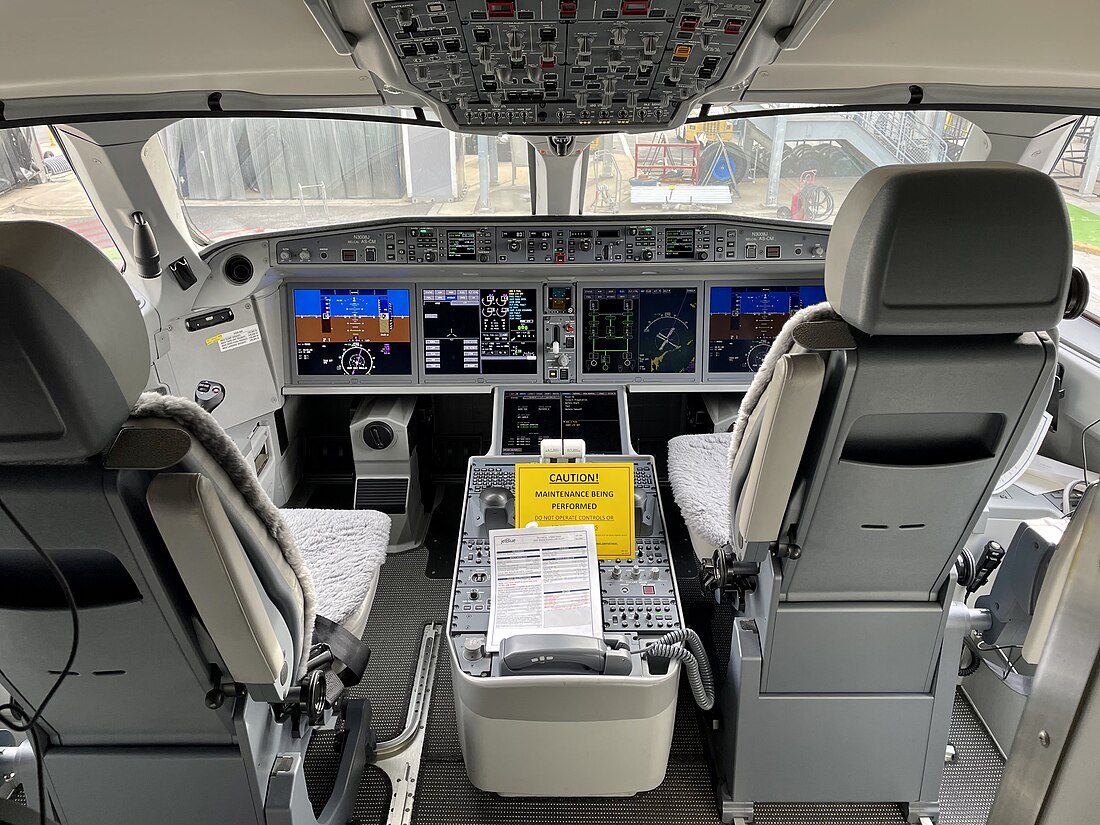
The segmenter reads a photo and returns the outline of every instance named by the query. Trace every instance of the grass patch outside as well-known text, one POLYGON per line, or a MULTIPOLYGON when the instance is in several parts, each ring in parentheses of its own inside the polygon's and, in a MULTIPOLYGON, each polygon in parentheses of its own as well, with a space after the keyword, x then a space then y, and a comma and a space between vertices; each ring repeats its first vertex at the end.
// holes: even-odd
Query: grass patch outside
POLYGON ((1100 215, 1073 204, 1067 204, 1071 224, 1074 247, 1100 255, 1100 215))

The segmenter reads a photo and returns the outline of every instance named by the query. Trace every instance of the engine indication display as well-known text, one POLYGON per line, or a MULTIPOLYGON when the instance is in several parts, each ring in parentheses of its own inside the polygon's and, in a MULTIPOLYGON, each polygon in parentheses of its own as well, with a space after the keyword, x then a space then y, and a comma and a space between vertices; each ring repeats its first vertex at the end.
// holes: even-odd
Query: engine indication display
POLYGON ((566 392, 548 391, 509 391, 505 392, 503 400, 503 421, 501 451, 502 455, 539 454, 542 439, 550 438, 585 439, 588 454, 618 454, 624 451, 624 445, 617 390, 577 391, 566 392))
POLYGON ((749 373, 758 371, 771 345, 789 318, 799 310, 825 300, 824 286, 815 285, 785 285, 779 286, 741 287, 719 286, 710 288, 709 342, 708 347, 708 370, 713 373, 749 373))
POLYGON ((538 372, 537 337, 537 290, 501 288, 489 289, 441 289, 424 289, 423 295, 424 375, 534 375, 538 372))
POLYGON ((412 374, 410 295, 408 289, 315 289, 295 288, 292 293, 297 371, 300 376, 361 376, 374 375, 407 376, 412 374))
POLYGON ((586 375, 626 373, 665 374, 691 374, 696 371, 697 287, 643 288, 600 287, 583 289, 582 369, 586 375))

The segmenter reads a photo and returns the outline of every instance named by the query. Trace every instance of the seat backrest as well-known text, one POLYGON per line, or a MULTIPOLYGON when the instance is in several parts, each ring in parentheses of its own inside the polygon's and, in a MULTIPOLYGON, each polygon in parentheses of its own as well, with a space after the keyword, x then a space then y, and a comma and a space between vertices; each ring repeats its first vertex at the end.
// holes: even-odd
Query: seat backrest
MULTIPOLYGON (((789 601, 918 601, 935 599, 984 504, 1017 449, 1033 433, 1036 414, 1047 403, 1055 369, 1055 346, 1050 334, 1061 319, 1069 287, 1071 244, 1066 207, 1055 183, 1037 171, 1007 164, 980 163, 882 167, 861 178, 844 202, 833 227, 826 264, 826 293, 830 304, 851 330, 850 346, 811 353, 825 366, 813 414, 764 440, 764 422, 799 418, 785 406, 806 404, 804 396, 767 392, 759 419, 747 428, 734 464, 732 512, 735 544, 742 556, 761 559, 778 543, 795 549, 783 558, 783 596, 789 601), (775 464, 799 464, 789 487, 769 489, 783 501, 765 523, 747 534, 748 514, 760 510, 759 492, 744 480, 779 473, 775 464), (793 459, 788 445, 806 444, 793 459)), ((803 358, 807 349, 796 346, 792 357, 803 358)))
POLYGON ((131 411, 150 379, 150 341, 137 300, 123 278, 93 246, 64 228, 37 222, 0 223, 0 582, 0 681, 24 708, 35 709, 66 661, 71 641, 70 618, 63 595, 38 553, 43 551, 59 566, 75 594, 82 635, 74 666, 43 717, 52 736, 68 745, 207 744, 233 741, 232 704, 211 712, 203 695, 227 681, 244 681, 254 696, 284 697, 308 652, 307 599, 310 586, 284 555, 279 536, 194 430, 170 420, 131 418, 131 411))

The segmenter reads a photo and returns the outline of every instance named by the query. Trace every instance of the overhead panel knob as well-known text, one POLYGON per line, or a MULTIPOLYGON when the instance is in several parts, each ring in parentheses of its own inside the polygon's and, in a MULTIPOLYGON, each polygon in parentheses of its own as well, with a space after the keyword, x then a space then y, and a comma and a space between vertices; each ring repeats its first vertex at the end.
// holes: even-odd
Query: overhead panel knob
POLYGON ((700 5, 701 18, 704 21, 711 19, 718 10, 718 4, 714 2, 705 2, 700 5))
POLYGON ((611 32, 611 44, 617 46, 624 46, 626 43, 628 30, 626 25, 620 23, 612 27, 611 32))
POLYGON ((608 66, 611 71, 616 71, 623 62, 623 50, 618 48, 613 48, 609 51, 608 58, 608 66))
POLYGON ((413 22, 413 11, 412 7, 406 6, 397 9, 397 18, 398 22, 402 27, 407 28, 411 26, 413 22))
POLYGON ((429 71, 427 66, 423 65, 419 65, 415 67, 415 77, 418 82, 426 82, 429 78, 429 71))
POLYGON ((541 66, 535 64, 527 65, 527 79, 533 83, 539 83, 542 79, 542 70, 541 66))
POLYGON ((459 80, 462 74, 462 65, 458 62, 452 62, 447 65, 448 76, 455 81, 459 80))
POLYGON ((647 32, 642 35, 643 53, 647 56, 654 56, 657 52, 659 39, 657 33, 653 32, 647 32))
POLYGON ((682 76, 682 67, 679 65, 673 65, 668 68, 667 76, 669 80, 674 83, 679 83, 682 76))
POLYGON ((523 41, 522 32, 518 29, 514 29, 509 32, 508 39, 508 45, 511 52, 521 52, 523 49, 523 41))
POLYGON ((591 54, 592 44, 592 39, 590 35, 581 35, 577 37, 578 47, 579 54, 587 55, 591 54))
POLYGON ((510 67, 506 66, 498 66, 495 73, 498 83, 503 84, 501 85, 507 84, 512 80, 512 71, 510 67))
POLYGON ((544 43, 542 47, 541 58, 542 64, 542 68, 553 68, 556 62, 554 44, 552 43, 544 43))

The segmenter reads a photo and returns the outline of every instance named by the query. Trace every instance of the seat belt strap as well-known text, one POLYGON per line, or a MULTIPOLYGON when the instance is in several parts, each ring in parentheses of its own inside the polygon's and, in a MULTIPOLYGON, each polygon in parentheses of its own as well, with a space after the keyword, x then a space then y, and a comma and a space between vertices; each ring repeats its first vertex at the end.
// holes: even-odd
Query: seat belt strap
MULTIPOLYGON (((342 626, 322 616, 317 615, 315 621, 313 640, 314 649, 322 644, 327 647, 333 658, 341 666, 332 670, 346 687, 351 687, 360 681, 370 660, 371 650, 366 644, 342 626)), ((311 658, 316 654, 311 650, 311 658)))

